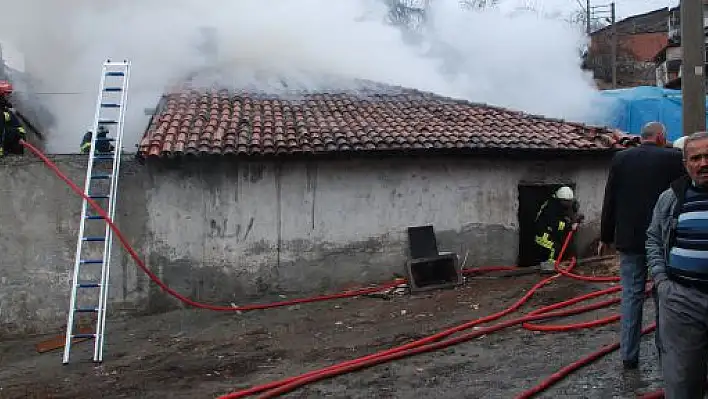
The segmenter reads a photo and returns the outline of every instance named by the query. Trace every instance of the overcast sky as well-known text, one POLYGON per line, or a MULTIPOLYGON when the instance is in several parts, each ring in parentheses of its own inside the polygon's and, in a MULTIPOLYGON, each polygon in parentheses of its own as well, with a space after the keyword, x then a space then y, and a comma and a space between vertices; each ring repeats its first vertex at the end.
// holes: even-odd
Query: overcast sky
MULTIPOLYGON (((679 0, 615 0, 618 20, 634 15, 669 6, 673 7, 679 4, 679 0)), ((580 9, 580 4, 585 4, 587 0, 502 0, 502 7, 523 5, 528 4, 537 8, 541 8, 548 12, 560 11, 565 13, 580 9)), ((609 5, 612 0, 591 0, 591 5, 595 6, 604 5, 609 5)))

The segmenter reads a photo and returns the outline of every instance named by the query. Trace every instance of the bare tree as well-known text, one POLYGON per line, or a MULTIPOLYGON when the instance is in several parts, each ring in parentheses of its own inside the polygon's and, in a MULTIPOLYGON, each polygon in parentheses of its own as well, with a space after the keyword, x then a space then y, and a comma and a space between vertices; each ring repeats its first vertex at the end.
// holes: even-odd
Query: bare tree
POLYGON ((497 6, 500 0, 460 0, 459 3, 462 9, 482 9, 497 6))
POLYGON ((429 0, 384 0, 389 10, 387 17, 389 23, 407 30, 413 31, 417 31, 424 25, 425 21, 426 12, 429 6, 429 0))
MULTIPOLYGON (((426 17, 432 0, 383 0, 387 6, 389 10, 387 18, 389 23, 413 32, 418 32, 426 24, 426 17)), ((478 10, 491 7, 498 5, 500 0, 459 0, 460 8, 466 10, 478 10)))

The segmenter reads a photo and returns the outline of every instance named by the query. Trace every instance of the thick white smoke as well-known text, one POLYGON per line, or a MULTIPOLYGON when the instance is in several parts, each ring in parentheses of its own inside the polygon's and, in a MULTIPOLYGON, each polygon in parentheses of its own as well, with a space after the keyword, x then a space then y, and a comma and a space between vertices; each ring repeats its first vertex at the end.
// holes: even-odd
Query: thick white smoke
POLYGON ((194 71, 208 67, 219 72, 201 78, 232 87, 250 85, 269 90, 265 75, 297 80, 300 85, 317 87, 356 78, 400 85, 549 116, 580 121, 596 120, 598 115, 592 104, 597 94, 590 78, 581 71, 578 48, 583 39, 582 30, 559 20, 550 20, 531 13, 503 14, 498 8, 477 12, 460 10, 458 0, 435 0, 424 35, 424 44, 416 47, 404 43, 400 30, 383 23, 386 10, 381 0, 125 0, 118 2, 98 2, 91 0, 0 0, 3 15, 12 15, 0 24, 0 40, 9 41, 24 53, 27 71, 41 82, 34 88, 57 119, 49 135, 48 151, 56 153, 76 152, 85 129, 92 123, 101 63, 106 59, 130 59, 133 66, 125 142, 126 151, 132 151, 147 123, 145 109, 154 107, 167 86, 180 81, 194 71), (211 28, 218 52, 216 58, 205 57, 201 44, 205 28, 211 28))

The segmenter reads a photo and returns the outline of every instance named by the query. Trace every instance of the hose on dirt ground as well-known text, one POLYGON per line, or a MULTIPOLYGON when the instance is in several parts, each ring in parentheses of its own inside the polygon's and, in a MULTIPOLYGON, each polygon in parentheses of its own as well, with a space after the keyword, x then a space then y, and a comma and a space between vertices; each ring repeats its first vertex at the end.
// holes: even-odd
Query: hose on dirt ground
MULTIPOLYGON (((478 325, 499 319, 515 311, 528 301, 536 291, 563 275, 575 278, 582 278, 586 281, 598 281, 602 282, 617 281, 617 278, 593 277, 592 278, 571 273, 576 264, 575 258, 571 259, 569 267, 565 269, 560 266, 561 260, 574 233, 572 229, 566 238, 554 267, 559 273, 544 279, 533 286, 526 294, 510 307, 494 314, 477 319, 401 346, 296 376, 250 388, 219 397, 219 399, 237 399, 268 391, 259 397, 263 399, 276 397, 317 381, 405 357, 440 349, 470 340, 502 329, 520 324, 527 329, 545 331, 565 331, 593 327, 610 323, 615 321, 620 317, 612 316, 590 322, 562 325, 539 325, 528 323, 532 321, 567 316, 602 308, 619 302, 620 298, 610 299, 594 304, 557 312, 551 312, 583 301, 620 291, 621 287, 617 286, 584 295, 538 309, 523 317, 513 319, 442 341, 439 341, 461 331, 469 329, 478 325)), ((547 382, 541 391, 555 382, 547 382)))
MULTIPOLYGON (((597 303, 563 311, 548 313, 586 300, 620 291, 621 287, 617 286, 594 292, 538 309, 523 317, 510 320, 447 340, 431 344, 427 343, 486 322, 498 319, 517 309, 524 303, 539 289, 562 275, 583 281, 606 282, 614 282, 620 280, 616 277, 596 277, 584 276, 570 273, 575 264, 575 258, 567 269, 560 268, 560 261, 574 231, 567 236, 555 267, 558 274, 543 280, 535 285, 518 301, 509 308, 495 314, 478 319, 408 344, 395 348, 306 373, 300 376, 293 377, 222 396, 218 399, 231 399, 249 396, 266 391, 259 399, 273 398, 292 391, 305 385, 328 378, 405 357, 441 349, 507 328, 519 324, 530 330, 555 332, 595 327, 619 320, 619 314, 590 322, 551 326, 528 323, 531 321, 573 315, 606 307, 619 302, 620 298, 610 299, 597 303)), ((563 368, 536 386, 520 394, 518 398, 530 398, 547 389, 573 372, 618 349, 620 343, 613 343, 563 368)), ((656 326, 652 325, 642 331, 643 335, 654 330, 656 326)), ((652 294, 649 287, 645 293, 652 294)))
MULTIPOLYGON (((566 269, 560 267, 560 261, 574 232, 573 229, 567 236, 555 266, 556 274, 537 283, 520 299, 507 309, 463 324, 416 341, 398 347, 293 377, 222 396, 221 399, 239 398, 270 390, 260 398, 272 398, 291 391, 310 383, 363 368, 417 354, 441 349, 507 328, 519 324, 524 328, 536 331, 565 331, 593 327, 610 323, 618 320, 620 316, 612 316, 590 322, 562 325, 537 325, 529 322, 578 314, 598 309, 617 303, 620 299, 613 299, 562 311, 552 311, 600 296, 618 292, 622 287, 612 287, 538 309, 522 317, 510 320, 442 341, 451 335, 487 322, 499 319, 517 310, 539 289, 561 276, 592 282, 616 282, 618 277, 603 277, 585 276, 571 273, 576 264, 576 258, 571 259, 570 264, 566 269)), ((405 279, 397 279, 392 282, 374 287, 328 295, 262 304, 242 306, 222 306, 199 303, 180 294, 162 282, 146 265, 113 222, 105 210, 92 199, 85 195, 81 189, 74 183, 44 154, 28 142, 21 139, 20 143, 45 163, 47 167, 88 203, 106 222, 121 244, 143 272, 164 291, 187 305, 197 308, 218 311, 245 311, 272 308, 297 304, 358 296, 395 288, 405 283, 405 279)), ((546 389, 572 372, 583 366, 616 349, 619 345, 614 343, 560 370, 537 386, 523 393, 519 398, 528 398, 546 389)), ((516 267, 504 266, 497 267, 464 269, 463 274, 475 274, 488 272, 520 270, 516 267)), ((643 331, 644 334, 653 330, 653 325, 643 331)), ((661 397, 653 393, 645 397, 661 397)))

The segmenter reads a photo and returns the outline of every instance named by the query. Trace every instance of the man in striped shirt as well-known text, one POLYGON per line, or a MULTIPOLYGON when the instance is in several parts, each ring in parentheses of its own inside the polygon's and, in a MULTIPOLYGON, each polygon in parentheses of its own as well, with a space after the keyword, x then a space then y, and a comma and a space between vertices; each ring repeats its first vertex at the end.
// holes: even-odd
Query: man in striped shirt
POLYGON ((659 308, 658 326, 662 347, 661 365, 665 386, 665 397, 669 399, 703 398, 708 367, 708 132, 698 132, 687 137, 684 142, 684 162, 688 175, 674 181, 669 189, 661 194, 654 209, 652 221, 647 231, 646 247, 648 264, 658 296, 659 308))

